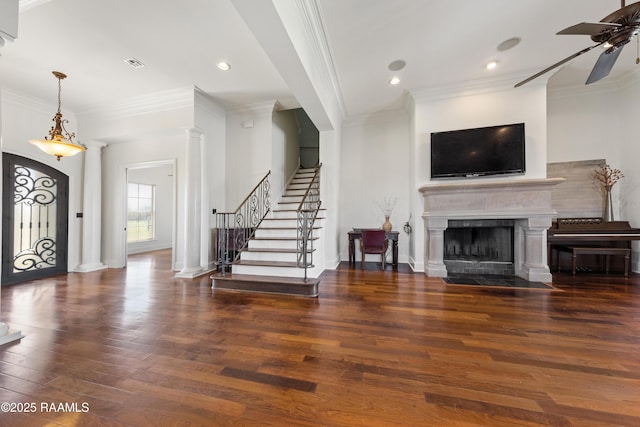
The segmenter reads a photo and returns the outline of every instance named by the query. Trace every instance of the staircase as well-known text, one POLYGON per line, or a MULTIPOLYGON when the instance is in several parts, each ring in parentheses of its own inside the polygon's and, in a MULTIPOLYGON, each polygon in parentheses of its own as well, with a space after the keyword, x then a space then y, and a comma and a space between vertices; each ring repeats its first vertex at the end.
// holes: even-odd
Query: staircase
POLYGON ((298 209, 315 173, 316 169, 299 169, 289 183, 285 192, 276 207, 262 221, 245 249, 241 251, 240 259, 232 264, 231 274, 217 274, 212 276, 214 289, 225 289, 230 290, 273 293, 314 297, 318 295, 318 277, 322 272, 322 261, 320 244, 324 211, 319 211, 312 230, 307 255, 313 259, 313 266, 307 269, 305 281, 305 270, 299 266, 297 246, 298 242, 298 209))

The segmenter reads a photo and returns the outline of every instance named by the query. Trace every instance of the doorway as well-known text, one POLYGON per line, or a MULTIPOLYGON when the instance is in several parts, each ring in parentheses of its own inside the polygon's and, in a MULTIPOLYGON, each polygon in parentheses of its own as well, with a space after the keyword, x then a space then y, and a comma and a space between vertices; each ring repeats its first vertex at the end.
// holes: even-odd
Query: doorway
POLYGON ((3 201, 2 284, 11 284, 58 275, 67 272, 68 241, 68 176, 49 166, 31 159, 8 153, 3 153, 3 201))
POLYGON ((126 169, 126 186, 125 190, 126 200, 125 224, 126 236, 124 240, 126 259, 130 255, 160 250, 171 249, 171 267, 175 266, 176 206, 176 199, 175 160, 129 165, 126 169))

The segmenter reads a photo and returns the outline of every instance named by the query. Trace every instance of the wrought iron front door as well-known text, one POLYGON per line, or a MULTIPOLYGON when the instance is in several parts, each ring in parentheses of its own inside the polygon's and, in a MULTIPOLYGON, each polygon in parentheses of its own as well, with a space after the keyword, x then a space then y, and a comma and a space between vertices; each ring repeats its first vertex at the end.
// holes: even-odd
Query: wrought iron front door
POLYGON ((67 272, 68 193, 68 177, 56 169, 30 159, 3 152, 3 195, 2 284, 12 284, 45 277, 67 272))

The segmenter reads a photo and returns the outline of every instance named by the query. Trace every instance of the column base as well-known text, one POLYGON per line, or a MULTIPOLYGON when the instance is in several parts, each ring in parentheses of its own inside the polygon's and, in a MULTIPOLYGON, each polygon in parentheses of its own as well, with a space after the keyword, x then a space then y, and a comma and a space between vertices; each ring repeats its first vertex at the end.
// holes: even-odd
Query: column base
POLYGON ((440 264, 430 264, 428 262, 424 269, 425 275, 429 277, 447 277, 447 271, 446 266, 444 263, 440 264))
POLYGON ((552 275, 548 267, 535 267, 528 268, 526 267, 515 271, 515 275, 529 281, 548 283, 552 283, 552 275))
POLYGON ((84 273, 101 270, 109 268, 104 264, 102 263, 92 263, 90 264, 82 264, 75 269, 74 271, 84 273))
POLYGON ((196 269, 186 269, 182 270, 174 275, 175 278, 194 278, 210 273, 214 271, 214 269, 207 269, 200 268, 196 269))
POLYGON ((10 330, 8 325, 5 323, 0 323, 0 345, 6 344, 11 342, 16 341, 24 337, 20 331, 10 330))

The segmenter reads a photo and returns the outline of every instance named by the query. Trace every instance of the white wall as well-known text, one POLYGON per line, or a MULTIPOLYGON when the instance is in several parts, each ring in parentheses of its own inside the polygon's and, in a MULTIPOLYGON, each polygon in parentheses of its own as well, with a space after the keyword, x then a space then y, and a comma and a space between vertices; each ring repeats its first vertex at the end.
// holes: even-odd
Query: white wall
MULTIPOLYGON (((620 213, 620 219, 629 221, 632 227, 640 227, 640 168, 638 168, 638 159, 640 159, 640 144, 638 136, 637 113, 640 109, 640 76, 636 73, 621 86, 619 99, 621 112, 624 118, 621 129, 621 153, 619 165, 625 176, 620 182, 618 190, 621 196, 619 205, 620 213)), ((640 242, 633 242, 632 269, 636 272, 640 271, 640 242)))
POLYGON ((300 135, 296 119, 294 110, 286 111, 273 111, 272 147, 271 154, 272 164, 271 168, 272 174, 271 188, 277 197, 283 194, 289 180, 298 168, 300 149, 300 135))
POLYGON ((372 116, 344 123, 342 130, 342 145, 340 155, 342 162, 340 168, 339 203, 341 207, 339 219, 339 235, 341 239, 340 256, 342 260, 348 260, 347 232, 354 228, 380 228, 386 219, 376 203, 382 204, 385 198, 397 198, 397 203, 390 218, 394 231, 400 231, 398 246, 399 262, 406 263, 409 255, 408 237, 402 230, 405 222, 409 219, 411 190, 410 184, 410 129, 409 114, 405 112, 394 112, 372 116))
POLYGON ((264 105, 228 113, 226 119, 226 137, 227 141, 226 150, 226 195, 225 210, 232 213, 255 186, 266 174, 271 169, 272 131, 273 125, 272 121, 273 103, 269 103, 264 105))
POLYGON ((149 241, 127 243, 127 249, 128 254, 171 248, 174 232, 174 219, 176 208, 174 205, 174 177, 173 164, 169 163, 163 165, 129 169, 127 177, 129 183, 133 183, 151 185, 155 186, 155 238, 149 241))
POLYGON ((548 130, 547 159, 548 163, 584 160, 605 159, 613 166, 618 165, 620 160, 620 146, 623 115, 621 110, 620 95, 616 86, 605 82, 588 86, 584 85, 567 88, 550 88, 548 92, 548 130))
MULTIPOLYGON (((593 85, 557 88, 550 84, 548 100, 548 162, 605 159, 612 167, 621 169, 625 177, 614 188, 613 194, 614 216, 616 220, 629 221, 632 227, 640 227, 640 174, 636 163, 640 155, 640 145, 637 141, 637 112, 640 107, 640 75, 636 72, 618 80, 606 80, 593 85)), ((633 242, 632 267, 633 271, 640 271, 640 243, 633 242)))

